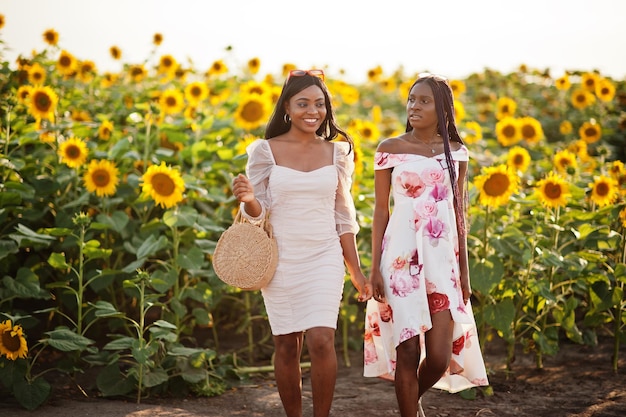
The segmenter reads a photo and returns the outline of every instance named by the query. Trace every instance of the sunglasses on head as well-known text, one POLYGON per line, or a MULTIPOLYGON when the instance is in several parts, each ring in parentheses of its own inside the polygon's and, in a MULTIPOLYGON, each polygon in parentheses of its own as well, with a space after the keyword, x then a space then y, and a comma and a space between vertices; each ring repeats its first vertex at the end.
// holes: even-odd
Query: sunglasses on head
POLYGON ((444 77, 439 75, 426 72, 422 72, 424 73, 419 73, 417 78, 419 79, 426 78, 432 78, 439 81, 448 81, 447 78, 444 77))
POLYGON ((296 77, 301 76, 308 75, 317 77, 324 81, 324 71, 320 69, 314 69, 306 70, 294 69, 296 70, 291 70, 288 75, 287 80, 288 80, 292 77, 296 77))

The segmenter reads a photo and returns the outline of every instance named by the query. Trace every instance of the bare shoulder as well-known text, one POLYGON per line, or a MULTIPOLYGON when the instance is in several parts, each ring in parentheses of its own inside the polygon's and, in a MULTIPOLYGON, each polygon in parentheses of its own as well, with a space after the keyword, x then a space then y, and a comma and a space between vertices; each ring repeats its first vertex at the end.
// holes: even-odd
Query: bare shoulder
POLYGON ((380 142, 377 148, 377 152, 392 153, 402 153, 407 143, 404 137, 407 134, 404 134, 399 136, 388 138, 380 142))

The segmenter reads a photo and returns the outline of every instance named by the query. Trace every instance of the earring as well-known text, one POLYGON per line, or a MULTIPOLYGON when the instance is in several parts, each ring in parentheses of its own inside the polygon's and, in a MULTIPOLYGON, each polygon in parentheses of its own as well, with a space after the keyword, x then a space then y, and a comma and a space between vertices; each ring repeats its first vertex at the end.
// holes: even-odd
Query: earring
POLYGON ((289 115, 285 113, 283 119, 285 123, 285 124, 289 124, 291 120, 290 116, 289 115))

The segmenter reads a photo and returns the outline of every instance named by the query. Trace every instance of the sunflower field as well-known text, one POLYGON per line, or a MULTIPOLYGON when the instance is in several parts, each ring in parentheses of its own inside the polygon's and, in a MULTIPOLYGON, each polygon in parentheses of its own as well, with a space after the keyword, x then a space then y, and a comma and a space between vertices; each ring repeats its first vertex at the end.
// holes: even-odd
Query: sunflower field
MULTIPOLYGON (((260 292, 242 292, 222 284, 211 268, 211 256, 221 232, 232 223, 237 206, 230 192, 231 179, 245 169, 245 146, 262 135, 286 74, 296 65, 285 63, 280 74, 263 73, 261 58, 253 57, 242 67, 230 67, 226 58, 219 58, 208 68, 195 68, 193 63, 158 53, 162 35, 154 34, 152 51, 144 62, 124 62, 121 47, 110 47, 111 59, 119 62, 119 72, 101 72, 89 58, 75 56, 60 45, 58 33, 51 28, 42 35, 47 47, 8 63, 0 52, 0 393, 14 396, 23 407, 34 410, 51 395, 50 372, 78 373, 97 369, 97 388, 104 397, 133 396, 138 402, 148 394, 218 395, 247 367, 270 362, 273 346, 260 292)), ((471 154, 469 182, 469 248, 474 310, 483 347, 499 338, 508 346, 507 365, 512 364, 516 347, 535 354, 537 368, 564 343, 614 343, 613 366, 616 372, 620 344, 626 343, 626 83, 592 70, 574 70, 555 75, 523 66, 508 75, 487 69, 450 82, 454 92, 457 123, 471 154)), ((403 132, 406 121, 405 96, 416 76, 399 69, 389 74, 378 67, 369 70, 366 81, 355 85, 340 75, 326 75, 339 122, 355 139, 356 170, 353 193, 361 227, 358 243, 366 275, 370 264, 370 232, 373 204, 373 157, 378 141, 403 132)), ((362 349, 364 311, 347 279, 338 330, 339 350, 349 366, 348 351, 362 349)))

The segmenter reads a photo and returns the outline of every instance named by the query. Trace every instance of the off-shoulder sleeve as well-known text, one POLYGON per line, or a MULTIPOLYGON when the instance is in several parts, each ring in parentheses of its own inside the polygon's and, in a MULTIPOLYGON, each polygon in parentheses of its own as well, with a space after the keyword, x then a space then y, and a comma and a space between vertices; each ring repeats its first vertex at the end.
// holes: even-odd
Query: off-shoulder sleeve
POLYGON ((273 158, 269 144, 266 139, 257 139, 246 148, 248 159, 246 166, 246 175, 254 188, 255 196, 261 205, 262 211, 258 217, 252 217, 244 210, 245 203, 241 203, 240 208, 243 217, 253 222, 264 218, 269 209, 271 203, 268 191, 269 176, 274 165, 273 158))
POLYGON ((380 170, 392 168, 404 162, 407 158, 407 154, 396 154, 384 152, 378 152, 378 150, 375 154, 374 165, 374 170, 380 170))
POLYGON ((454 160, 461 161, 469 161, 469 152, 466 146, 462 145, 458 150, 452 152, 452 157, 454 160))
POLYGON ((351 192, 352 184, 352 176, 354 172, 354 152, 348 153, 350 144, 346 142, 335 142, 335 163, 338 173, 338 186, 335 204, 335 214, 336 228, 339 235, 350 233, 357 234, 359 230, 359 226, 356 217, 356 211, 351 192))

